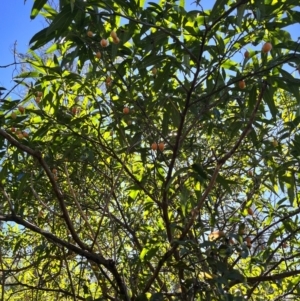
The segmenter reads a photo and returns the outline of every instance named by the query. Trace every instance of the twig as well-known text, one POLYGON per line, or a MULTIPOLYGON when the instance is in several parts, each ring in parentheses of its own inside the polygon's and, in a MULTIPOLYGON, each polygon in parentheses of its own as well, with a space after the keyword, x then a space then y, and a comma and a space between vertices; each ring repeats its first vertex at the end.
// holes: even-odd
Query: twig
MULTIPOLYGON (((81 206, 78 201, 74 190, 71 184, 69 175, 67 167, 67 164, 65 163, 64 169, 66 176, 66 177, 70 192, 72 196, 76 206, 78 209, 81 217, 82 217, 90 231, 92 235, 91 237, 92 241, 96 241, 96 235, 93 230, 88 220, 81 207, 81 206)), ((101 253, 101 249, 98 243, 96 242, 97 247, 99 252, 101 253)))
POLYGON ((22 144, 10 135, 4 130, 0 128, 0 135, 6 139, 14 146, 30 155, 38 160, 40 164, 46 173, 49 179, 62 211, 64 219, 71 234, 74 240, 80 247, 84 249, 89 249, 80 239, 72 223, 65 204, 63 195, 59 188, 49 167, 43 158, 41 152, 33 150, 27 146, 22 144))

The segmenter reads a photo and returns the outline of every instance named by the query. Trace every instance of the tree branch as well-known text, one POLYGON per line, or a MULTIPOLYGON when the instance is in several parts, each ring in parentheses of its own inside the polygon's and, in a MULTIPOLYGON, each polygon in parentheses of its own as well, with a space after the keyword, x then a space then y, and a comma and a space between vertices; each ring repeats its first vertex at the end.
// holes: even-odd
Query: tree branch
POLYGON ((63 214, 63 217, 72 236, 74 240, 80 247, 84 249, 88 249, 88 247, 82 242, 77 233, 70 218, 65 204, 63 195, 59 188, 49 167, 43 158, 41 152, 32 149, 22 144, 10 135, 4 130, 0 128, 0 135, 6 139, 14 146, 30 155, 39 161, 40 164, 46 173, 49 179, 55 194, 57 198, 63 214))
MULTIPOLYGON (((283 273, 266 276, 247 277, 245 280, 246 283, 252 284, 258 282, 263 282, 279 280, 289 277, 294 276, 300 274, 300 270, 295 270, 293 271, 288 271, 283 273)), ((233 287, 233 286, 244 282, 243 280, 235 280, 229 284, 229 287, 233 287)))
POLYGON ((26 221, 19 216, 13 215, 0 215, 0 221, 7 221, 14 222, 25 227, 25 228, 29 229, 34 232, 39 234, 53 242, 72 251, 77 254, 82 256, 91 261, 97 264, 102 265, 110 271, 114 277, 115 281, 116 281, 119 288, 120 293, 125 301, 129 301, 130 299, 128 296, 127 289, 120 274, 118 272, 114 261, 110 259, 106 259, 100 255, 81 248, 63 240, 59 238, 53 234, 42 229, 31 223, 26 221))
POLYGON ((224 163, 233 155, 240 145, 243 140, 247 135, 255 118, 257 112, 260 104, 262 100, 267 84, 265 81, 259 95, 257 101, 250 118, 246 126, 238 140, 231 150, 220 159, 219 159, 216 167, 208 185, 203 194, 196 207, 192 210, 190 218, 188 222, 182 232, 182 233, 178 241, 172 243, 172 248, 167 251, 158 263, 157 267, 155 271, 146 284, 143 293, 147 292, 158 275, 161 268, 166 261, 175 251, 179 245, 179 241, 182 241, 192 226, 203 204, 209 193, 212 189, 214 185, 220 170, 224 163))

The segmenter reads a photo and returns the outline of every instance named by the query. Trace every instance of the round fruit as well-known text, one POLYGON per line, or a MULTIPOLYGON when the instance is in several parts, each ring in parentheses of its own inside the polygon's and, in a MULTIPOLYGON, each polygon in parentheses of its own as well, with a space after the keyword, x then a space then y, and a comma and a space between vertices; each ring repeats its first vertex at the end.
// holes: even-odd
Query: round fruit
POLYGON ((105 81, 107 86, 108 84, 109 86, 112 84, 112 80, 110 76, 108 76, 105 81))
POLYGON ((244 89, 246 86, 245 81, 243 80, 241 81, 239 81, 239 87, 240 89, 244 89))
POLYGON ((247 210, 249 215, 253 216, 254 213, 252 209, 251 208, 247 208, 249 209, 247 210))
POLYGON ((100 45, 103 47, 107 47, 108 45, 108 41, 106 39, 102 39, 100 42, 100 45))
POLYGON ((101 52, 98 51, 95 56, 96 58, 100 59, 101 57, 101 52))
POLYGON ((18 109, 22 115, 25 111, 25 108, 23 106, 19 106, 18 109))
POLYGON ((37 92, 37 97, 42 97, 43 95, 44 94, 40 91, 37 92))
POLYGON ((25 132, 22 132, 23 137, 28 138, 29 136, 29 134, 28 133, 24 131, 25 132))
POLYGON ((251 244, 251 238, 250 237, 246 237, 245 240, 248 246, 248 244, 251 244))
POLYGON ((88 37, 93 37, 93 32, 92 31, 88 31, 87 34, 88 37))
POLYGON ((247 175, 250 177, 254 176, 253 175, 253 171, 252 170, 248 170, 247 175))
POLYGON ((44 216, 44 215, 43 211, 39 211, 38 214, 38 218, 43 218, 44 216))
POLYGON ((13 126, 11 129, 11 132, 16 132, 16 130, 13 126))
POLYGON ((124 115, 125 114, 129 114, 129 110, 130 111, 128 107, 124 107, 123 110, 124 115))
POLYGON ((277 147, 278 146, 278 142, 275 138, 272 143, 274 147, 277 147))
POLYGON ((283 248, 287 248, 287 243, 285 242, 283 242, 282 245, 283 248))
POLYGON ((117 36, 116 38, 113 38, 113 43, 115 44, 119 44, 120 40, 117 36))
POLYGON ((209 236, 209 240, 212 241, 213 241, 221 237, 224 237, 225 235, 226 234, 222 231, 216 231, 212 232, 209 236))
POLYGON ((272 44, 268 42, 264 44, 262 48, 262 52, 265 53, 266 53, 272 50, 272 44))
POLYGON ((53 174, 57 174, 57 169, 53 168, 52 171, 53 174))
POLYGON ((23 139, 24 137, 22 133, 20 133, 16 136, 20 139, 23 139))
POLYGON ((76 115, 78 112, 78 108, 76 107, 72 107, 71 111, 73 115, 76 115))
POLYGON ((39 97, 36 97, 35 101, 37 102, 35 103, 40 103, 41 99, 41 97, 37 96, 39 97))
POLYGON ((14 119, 16 119, 17 115, 15 112, 12 112, 11 114, 11 118, 14 119))
POLYGON ((119 38, 117 36, 117 33, 114 31, 112 31, 110 35, 113 39, 119 38))
POLYGON ((158 147, 157 143, 155 141, 153 144, 152 142, 151 149, 154 151, 156 151, 158 147))
POLYGON ((250 55, 249 51, 245 51, 244 56, 245 58, 249 58, 250 56, 250 55))
POLYGON ((151 71, 153 75, 156 75, 157 73, 157 68, 154 67, 151 71))
POLYGON ((160 142, 158 145, 159 150, 162 152, 164 150, 165 146, 164 142, 160 142))

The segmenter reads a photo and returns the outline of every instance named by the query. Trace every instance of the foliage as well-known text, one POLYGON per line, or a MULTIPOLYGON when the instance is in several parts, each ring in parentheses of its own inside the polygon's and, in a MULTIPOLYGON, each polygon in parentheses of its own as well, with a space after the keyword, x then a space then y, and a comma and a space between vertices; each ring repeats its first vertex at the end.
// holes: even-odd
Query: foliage
POLYGON ((28 66, 13 81, 24 90, 21 99, 12 99, 7 92, 1 101, 1 213, 1 300, 242 300, 246 297, 255 300, 283 300, 287 296, 299 300, 300 293, 299 244, 299 172, 300 138, 298 133, 300 119, 298 65, 300 61, 299 41, 293 41, 286 27, 300 22, 299 1, 252 0, 203 2, 185 3, 181 1, 146 2, 141 0, 86 0, 60 1, 58 9, 43 0, 35 0, 31 15, 32 20, 40 13, 49 25, 32 37, 29 52, 22 63, 28 66), (261 47, 267 42, 272 43, 272 51, 264 53, 261 47), (40 56, 37 51, 46 46, 46 56, 40 56))

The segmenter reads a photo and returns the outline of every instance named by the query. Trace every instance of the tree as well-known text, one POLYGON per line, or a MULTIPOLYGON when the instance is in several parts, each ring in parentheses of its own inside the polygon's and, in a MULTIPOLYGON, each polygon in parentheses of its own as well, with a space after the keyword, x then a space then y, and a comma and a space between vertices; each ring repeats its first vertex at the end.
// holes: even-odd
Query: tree
POLYGON ((7 92, 1 101, 1 202, 0 219, 2 223, 0 256, 2 300, 136 300, 242 300, 246 297, 252 300, 300 300, 299 241, 299 164, 300 148, 299 121, 299 79, 297 73, 300 57, 299 41, 293 41, 286 27, 300 22, 298 1, 243 0, 239 1, 219 0, 202 4, 199 0, 190 5, 183 1, 155 2, 112 0, 60 1, 58 8, 43 0, 34 2, 31 19, 42 13, 49 25, 31 38, 29 54, 21 62, 29 67, 13 80, 25 91, 22 99, 12 99, 7 92), (41 47, 47 47, 45 58, 36 53, 41 47))

